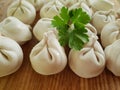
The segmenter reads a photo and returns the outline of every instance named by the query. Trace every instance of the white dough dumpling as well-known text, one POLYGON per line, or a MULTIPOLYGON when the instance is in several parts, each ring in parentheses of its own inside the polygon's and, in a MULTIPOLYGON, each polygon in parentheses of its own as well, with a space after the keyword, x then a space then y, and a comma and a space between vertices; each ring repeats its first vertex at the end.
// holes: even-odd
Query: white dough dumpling
POLYGON ((23 59, 23 53, 21 48, 18 43, 13 40, 7 37, 1 36, 0 37, 0 77, 2 77, 13 73, 17 71, 20 67, 22 63, 23 59))
POLYGON ((23 0, 17 0, 15 1, 8 7, 7 12, 7 16, 13 16, 17 18, 23 22, 23 23, 28 24, 32 24, 33 23, 36 16, 36 11, 33 5, 27 1, 23 0))
POLYGON ((34 35, 37 39, 38 40, 42 40, 43 36, 44 33, 50 31, 50 30, 54 30, 56 29, 52 27, 51 22, 52 19, 48 18, 42 18, 39 20, 38 21, 34 27, 33 29, 33 33, 34 35))
POLYGON ((109 11, 98 11, 93 15, 92 19, 92 23, 93 25, 96 29, 98 34, 101 34, 101 32, 104 26, 109 23, 115 21, 115 17, 113 11, 111 10, 109 11))
POLYGON ((105 48, 106 62, 106 66, 114 75, 119 76, 120 76, 120 39, 117 40, 113 43, 105 48))
POLYGON ((49 2, 42 7, 40 11, 40 17, 43 18, 52 18, 57 15, 58 15, 61 9, 64 5, 58 0, 53 0, 49 2))
POLYGON ((97 11, 108 11, 112 9, 113 9, 114 5, 114 3, 112 1, 108 0, 93 0, 92 4, 91 2, 91 7, 92 7, 94 12, 97 11))
POLYGON ((73 5, 79 1, 80 0, 59 0, 61 3, 67 7, 69 7, 73 5))
POLYGON ((70 10, 78 8, 82 8, 84 12, 85 11, 90 17, 92 17, 92 13, 93 13, 91 8, 89 8, 89 7, 85 2, 81 1, 78 2, 74 4, 70 7, 69 8, 70 10))
POLYGON ((40 10, 41 8, 44 4, 46 0, 26 0, 29 2, 35 7, 36 11, 40 10))
POLYGON ((13 39, 20 44, 23 44, 32 38, 32 34, 30 30, 31 27, 30 26, 25 24, 15 17, 10 17, 12 16, 5 18, 0 24, 0 33, 5 36, 10 38, 13 39))
POLYGON ((119 39, 120 39, 120 19, 117 20, 112 22, 111 22, 104 26, 103 30, 102 28, 101 37, 101 42, 103 46, 104 47, 105 47, 111 44, 115 41, 119 39))
POLYGON ((85 78, 90 78, 95 77, 102 73, 103 69, 104 71, 105 63, 105 57, 104 52, 100 44, 97 40, 97 36, 94 36, 94 34, 92 35, 93 34, 88 34, 92 36, 89 37, 89 42, 79 51, 72 49, 71 50, 69 54, 69 65, 72 71, 79 76, 85 78))
POLYGON ((33 69, 38 73, 44 75, 50 75, 58 73, 62 71, 65 67, 67 63, 67 59, 64 49, 59 43, 56 37, 56 36, 53 31, 50 31, 46 33, 45 32, 43 38, 36 46, 35 45, 31 51, 30 55, 30 59, 33 69))

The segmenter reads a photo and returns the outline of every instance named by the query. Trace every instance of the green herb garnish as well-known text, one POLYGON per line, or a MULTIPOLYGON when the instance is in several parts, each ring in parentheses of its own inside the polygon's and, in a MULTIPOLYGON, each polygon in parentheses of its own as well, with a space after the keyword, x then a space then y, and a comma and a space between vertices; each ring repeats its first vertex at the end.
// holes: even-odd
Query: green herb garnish
POLYGON ((84 46, 89 40, 89 38, 87 34, 87 29, 86 31, 85 25, 90 22, 90 18, 88 14, 82 10, 82 8, 70 10, 67 9, 69 8, 63 7, 61 10, 60 14, 58 15, 60 16, 54 16, 53 20, 52 21, 52 25, 57 28, 58 31, 59 41, 62 46, 68 45, 70 49, 71 48, 77 50, 81 50, 84 46))

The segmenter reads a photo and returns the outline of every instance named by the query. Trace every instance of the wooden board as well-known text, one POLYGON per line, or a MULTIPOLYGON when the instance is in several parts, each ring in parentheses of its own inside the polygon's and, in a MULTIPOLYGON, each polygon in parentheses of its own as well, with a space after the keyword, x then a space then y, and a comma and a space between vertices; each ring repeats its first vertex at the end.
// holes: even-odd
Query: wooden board
MULTIPOLYGON (((37 42, 37 41, 33 36, 33 39, 22 46, 24 54, 24 58, 23 63, 20 69, 16 72, 8 76, 7 76, 0 78, 0 90, 120 90, 120 77, 118 77, 114 76, 111 72, 106 69, 104 71, 102 74, 95 78, 87 79, 81 78, 74 74, 70 69, 68 65, 67 66, 61 73, 54 75, 48 76, 44 76, 37 73, 32 69, 29 59, 29 54, 32 48, 37 42)), ((36 20, 39 18, 38 16, 36 20)), ((0 1, 1 3, 1 0, 0 1)))

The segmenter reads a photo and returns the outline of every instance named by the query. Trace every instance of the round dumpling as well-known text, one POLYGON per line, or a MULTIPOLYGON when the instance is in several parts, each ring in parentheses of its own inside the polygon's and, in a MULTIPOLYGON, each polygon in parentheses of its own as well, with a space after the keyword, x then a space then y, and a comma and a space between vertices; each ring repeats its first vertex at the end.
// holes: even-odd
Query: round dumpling
POLYGON ((93 25, 96 29, 98 34, 101 34, 101 32, 104 26, 110 22, 116 21, 115 20, 115 16, 113 15, 113 11, 111 10, 109 11, 98 11, 93 15, 92 22, 93 25))
POLYGON ((91 7, 92 7, 94 12, 97 11, 107 11, 111 9, 113 9, 114 5, 114 3, 113 3, 109 0, 93 0, 92 5, 91 3, 91 7))
POLYGON ((96 36, 97 35, 97 31, 95 27, 89 23, 85 25, 85 26, 88 31, 88 35, 90 36, 95 35, 96 36))
POLYGON ((33 33, 35 37, 39 40, 42 40, 43 36, 44 33, 50 31, 50 30, 54 30, 56 29, 52 27, 51 22, 52 19, 48 18, 41 18, 36 24, 33 29, 33 33))
POLYGON ((19 69, 22 63, 23 59, 23 53, 21 47, 13 40, 7 37, 1 36, 0 37, 0 77, 2 77, 13 73, 19 69))
POLYGON ((62 71, 65 67, 67 63, 67 59, 63 46, 62 48, 58 41, 53 31, 49 31, 49 32, 44 33, 43 39, 35 46, 33 48, 31 51, 30 56, 30 61, 34 70, 39 73, 43 75, 49 75, 58 73, 62 71))
POLYGON ((53 0, 49 2, 42 7, 40 11, 40 17, 43 18, 52 18, 57 15, 58 15, 62 7, 64 6, 60 1, 56 0, 53 0))
POLYGON ((44 1, 46 0, 26 0, 29 2, 35 7, 36 11, 40 10, 41 8, 44 4, 44 1))
POLYGON ((117 40, 113 43, 105 48, 106 64, 107 67, 114 75, 119 76, 120 76, 120 45, 119 47, 120 43, 120 39, 117 40))
POLYGON ((85 78, 90 78, 95 77, 102 73, 103 69, 104 71, 105 63, 105 57, 104 52, 100 44, 97 40, 97 37, 93 34, 94 35, 90 34, 89 33, 91 32, 88 32, 89 38, 89 42, 84 46, 84 48, 79 51, 72 49, 70 50, 69 57, 69 65, 72 71, 79 76, 85 78))
POLYGON ((5 18, 0 24, 0 33, 5 36, 10 38, 13 39, 20 44, 23 44, 32 38, 32 35, 30 30, 30 26, 23 23, 18 19, 14 17, 10 17, 12 16, 5 18))
MULTIPOLYGON (((77 2, 78 2, 79 0, 59 0, 63 5, 65 5, 66 7, 69 7, 71 6, 77 2)), ((80 0, 81 1, 81 0, 80 0)))
POLYGON ((112 22, 111 22, 104 26, 103 30, 102 28, 101 36, 101 40, 103 47, 105 47, 111 44, 118 39, 120 39, 120 19, 117 20, 112 22))
POLYGON ((88 5, 84 2, 82 1, 80 1, 74 4, 70 7, 68 8, 71 10, 77 8, 82 8, 84 12, 85 11, 91 18, 92 16, 92 9, 90 9, 88 5))
POLYGON ((7 12, 7 16, 13 16, 17 18, 23 22, 23 23, 28 24, 32 24, 33 23, 36 16, 36 11, 33 5, 27 1, 23 0, 17 0, 15 1, 8 7, 7 12))

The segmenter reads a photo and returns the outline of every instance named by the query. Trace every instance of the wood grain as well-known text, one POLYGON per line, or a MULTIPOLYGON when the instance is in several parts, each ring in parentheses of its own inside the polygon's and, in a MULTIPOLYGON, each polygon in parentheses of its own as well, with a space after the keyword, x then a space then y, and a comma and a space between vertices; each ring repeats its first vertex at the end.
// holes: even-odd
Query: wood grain
MULTIPOLYGON (((87 79, 81 78, 74 74, 70 69, 68 65, 67 66, 63 71, 58 74, 49 76, 45 76, 38 74, 32 69, 29 59, 29 54, 32 48, 38 41, 33 37, 33 39, 22 46, 24 54, 24 58, 23 63, 20 69, 16 72, 8 76, 7 76, 0 78, 0 90, 120 90, 120 77, 118 77, 114 76, 111 72, 106 69, 105 69, 103 73, 97 77, 89 79, 87 79)), ((39 17, 37 17, 36 19, 37 21, 39 17)), ((36 20, 35 22, 37 22, 36 20)))

